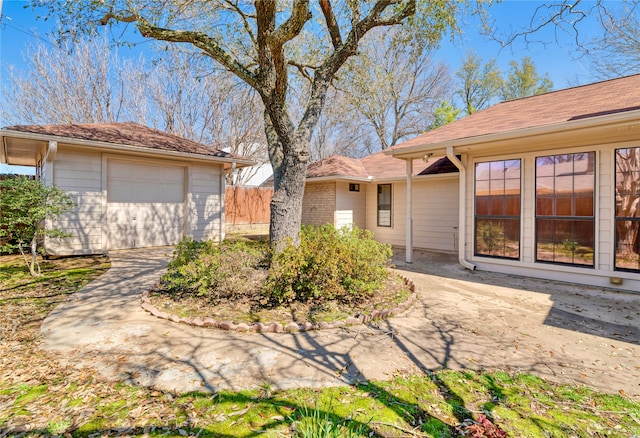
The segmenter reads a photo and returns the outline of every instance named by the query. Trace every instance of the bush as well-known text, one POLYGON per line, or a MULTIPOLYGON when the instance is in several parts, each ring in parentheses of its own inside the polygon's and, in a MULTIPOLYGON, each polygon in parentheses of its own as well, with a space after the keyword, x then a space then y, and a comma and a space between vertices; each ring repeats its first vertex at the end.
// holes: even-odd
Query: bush
POLYGON ((168 265, 167 272, 161 279, 165 289, 170 292, 177 292, 194 293, 200 296, 208 296, 212 301, 231 298, 242 295, 252 295, 262 287, 260 283, 256 283, 254 272, 256 268, 266 268, 266 262, 268 255, 268 249, 266 243, 243 240, 225 241, 219 244, 212 241, 197 242, 190 239, 185 239, 177 245, 172 261, 168 265))
POLYGON ((350 302, 363 299, 371 295, 384 284, 388 277, 387 265, 392 255, 390 246, 375 241, 371 232, 366 230, 343 228, 337 231, 331 224, 318 227, 303 227, 301 234, 301 244, 297 247, 290 245, 272 257, 271 266, 265 288, 265 294, 272 303, 279 304, 295 301, 305 301, 312 300, 319 302, 334 300, 342 302, 350 302))
POLYGON ((266 242, 244 240, 224 241, 220 244, 211 241, 199 242, 187 239, 178 244, 166 273, 161 280, 166 291, 188 293, 209 297, 213 301, 246 297, 257 298, 263 304, 279 305, 296 301, 321 303, 334 300, 344 303, 360 301, 371 295, 384 286, 389 274, 387 268, 392 253, 390 246, 373 241, 371 232, 354 228, 337 230, 332 226, 327 225, 319 227, 302 227, 300 247, 289 245, 279 253, 272 254, 266 242), (257 270, 265 275, 255 275, 257 270))

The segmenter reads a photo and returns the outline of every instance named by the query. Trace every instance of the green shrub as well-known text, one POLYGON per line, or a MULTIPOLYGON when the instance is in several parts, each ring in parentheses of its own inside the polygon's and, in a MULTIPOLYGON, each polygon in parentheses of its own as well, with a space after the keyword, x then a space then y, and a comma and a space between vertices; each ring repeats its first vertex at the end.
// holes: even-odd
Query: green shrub
POLYGON ((178 244, 166 273, 161 280, 166 291, 188 293, 209 297, 213 301, 223 299, 260 296, 259 302, 276 305, 298 301, 302 302, 311 301, 318 303, 335 300, 345 303, 360 301, 371 295, 385 284, 388 277, 387 265, 392 254, 390 246, 376 242, 369 231, 354 228, 337 230, 332 226, 327 225, 319 227, 302 227, 300 247, 288 245, 281 252, 271 254, 267 243, 244 240, 224 241, 220 244, 211 241, 199 242, 187 239, 178 244))
POLYGON ((390 246, 375 241, 370 231, 364 230, 343 228, 337 231, 331 224, 318 227, 303 227, 301 234, 301 242, 299 246, 288 245, 280 252, 272 256, 271 265, 265 289, 265 293, 271 302, 278 304, 294 301, 303 301, 313 300, 317 302, 335 300, 346 302, 364 299, 372 294, 385 283, 388 277, 387 265, 392 255, 390 246))
POLYGON ((252 295, 261 288, 260 279, 253 275, 256 268, 266 267, 266 260, 268 256, 268 248, 265 243, 241 240, 225 241, 219 243, 211 241, 197 242, 190 239, 185 239, 177 245, 172 261, 168 265, 167 272, 161 280, 166 290, 172 292, 179 291, 208 297, 213 301, 245 295, 252 295))

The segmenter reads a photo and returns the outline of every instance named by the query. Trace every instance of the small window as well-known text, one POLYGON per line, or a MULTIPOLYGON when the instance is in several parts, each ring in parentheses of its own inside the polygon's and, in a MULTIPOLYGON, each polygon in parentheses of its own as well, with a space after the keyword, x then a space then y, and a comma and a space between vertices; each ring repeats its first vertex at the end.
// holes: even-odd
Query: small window
POLYGON ((391 184, 378 184, 377 203, 377 225, 380 227, 392 227, 392 211, 391 184))
POLYGON ((360 192, 360 184, 354 183, 350 183, 349 186, 349 191, 352 192, 360 192))

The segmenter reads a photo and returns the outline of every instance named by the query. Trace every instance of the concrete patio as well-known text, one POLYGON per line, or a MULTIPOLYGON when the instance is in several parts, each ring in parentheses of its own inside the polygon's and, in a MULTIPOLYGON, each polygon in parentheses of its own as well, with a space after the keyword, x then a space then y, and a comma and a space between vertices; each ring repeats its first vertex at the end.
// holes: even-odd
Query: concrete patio
POLYGON ((94 367, 105 377, 163 389, 181 391, 255 388, 266 383, 275 388, 316 387, 347 384, 362 380, 390 378, 393 374, 443 368, 464 369, 501 369, 530 372, 555 382, 587 385, 608 392, 622 392, 640 401, 640 295, 506 275, 464 270, 450 254, 417 251, 412 265, 401 263, 403 252, 398 250, 396 269, 416 284, 420 296, 412 308, 401 316, 373 324, 299 333, 240 333, 193 327, 155 318, 140 308, 140 295, 158 280, 171 254, 171 248, 111 252, 112 267, 105 275, 76 294, 52 312, 42 326, 44 348, 59 352, 61 360, 80 366, 94 367))

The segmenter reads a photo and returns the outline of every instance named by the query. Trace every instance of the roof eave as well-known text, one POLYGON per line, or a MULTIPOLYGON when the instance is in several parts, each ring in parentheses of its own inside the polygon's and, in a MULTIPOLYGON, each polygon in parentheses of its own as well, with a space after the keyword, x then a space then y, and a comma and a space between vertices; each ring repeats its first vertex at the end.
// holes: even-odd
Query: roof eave
POLYGON ((630 123, 636 121, 640 122, 640 110, 633 110, 620 113, 610 114, 584 119, 575 120, 552 124, 495 133, 478 136, 462 138, 432 143, 426 143, 408 147, 387 150, 383 153, 399 159, 415 159, 422 158, 425 153, 439 154, 446 152, 447 147, 479 147, 493 143, 518 139, 528 139, 540 136, 571 132, 581 129, 603 127, 611 125, 630 123))
MULTIPOLYGON (((254 161, 242 158, 226 157, 220 157, 191 153, 165 150, 139 146, 128 145, 67 137, 11 130, 4 128, 0 130, 0 138, 9 137, 40 141, 55 141, 66 144, 84 147, 99 148, 113 151, 130 152, 130 153, 159 155, 164 157, 197 159, 196 160, 222 163, 231 166, 234 162, 237 167, 248 167, 257 164, 254 161)), ((3 146, 0 150, 0 162, 5 163, 7 162, 6 152, 3 146)), ((2 143, 4 146, 4 139, 2 143)))
POLYGON ((344 175, 327 175, 329 176, 311 177, 306 177, 307 182, 320 182, 341 181, 347 181, 366 182, 370 182, 374 177, 360 177, 344 175))

